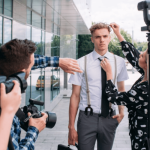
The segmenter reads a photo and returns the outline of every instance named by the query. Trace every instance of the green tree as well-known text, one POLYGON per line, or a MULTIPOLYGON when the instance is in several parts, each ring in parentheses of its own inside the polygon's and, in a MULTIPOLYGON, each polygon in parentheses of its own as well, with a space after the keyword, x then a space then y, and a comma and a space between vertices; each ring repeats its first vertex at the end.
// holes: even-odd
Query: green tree
POLYGON ((79 58, 93 51, 94 47, 94 45, 91 41, 91 35, 78 35, 78 41, 79 39, 78 46, 78 58, 79 58))
POLYGON ((60 36, 54 35, 52 39, 51 48, 51 56, 60 56, 60 36))
MULTIPOLYGON (((112 33, 111 36, 112 40, 111 38, 111 42, 110 42, 108 47, 109 51, 115 54, 124 58, 124 56, 122 52, 122 48, 118 39, 114 33, 112 33)), ((122 36, 123 36, 126 41, 132 43, 132 39, 130 34, 126 31, 122 29, 121 28, 120 32, 122 36)), ((136 47, 136 42, 135 45, 136 47)))
POLYGON ((36 49, 35 53, 37 54, 44 55, 44 42, 38 42, 40 43, 36 42, 35 41, 36 49))
POLYGON ((148 43, 147 42, 143 42, 142 52, 143 51, 145 51, 148 47, 148 43))

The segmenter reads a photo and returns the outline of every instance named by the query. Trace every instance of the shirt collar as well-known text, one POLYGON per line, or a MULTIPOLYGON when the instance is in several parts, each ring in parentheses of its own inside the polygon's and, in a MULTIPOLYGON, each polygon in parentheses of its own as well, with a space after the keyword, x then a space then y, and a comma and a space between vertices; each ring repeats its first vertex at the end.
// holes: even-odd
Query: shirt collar
POLYGON ((95 60, 99 58, 100 58, 104 59, 102 58, 107 57, 109 60, 111 56, 110 57, 110 52, 108 50, 105 54, 105 55, 102 56, 95 51, 95 50, 94 48, 93 55, 93 59, 95 60))

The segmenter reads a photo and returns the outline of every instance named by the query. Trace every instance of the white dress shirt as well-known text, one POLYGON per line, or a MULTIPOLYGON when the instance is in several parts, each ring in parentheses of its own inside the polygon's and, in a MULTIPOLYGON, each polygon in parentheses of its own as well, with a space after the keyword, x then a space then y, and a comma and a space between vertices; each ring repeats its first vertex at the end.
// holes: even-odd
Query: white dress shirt
MULTIPOLYGON (((90 93, 90 95, 91 107, 93 108, 93 112, 97 113, 101 113, 101 100, 102 96, 101 77, 101 70, 100 61, 98 58, 104 59, 102 58, 107 57, 111 65, 113 73, 113 79, 115 72, 114 74, 115 68, 114 70, 115 64, 114 55, 108 51, 107 52, 104 56, 99 55, 95 50, 94 51, 88 54, 87 57, 87 75, 90 93)), ((86 84, 84 68, 84 57, 81 57, 81 58, 77 60, 80 67, 83 72, 84 73, 75 73, 75 75, 71 75, 69 81, 69 83, 81 86, 80 97, 79 110, 81 110, 85 111, 85 109, 87 106, 87 101, 86 84)), ((117 67, 117 76, 115 85, 116 85, 117 88, 117 82, 120 82, 128 79, 128 76, 124 59, 123 58, 116 55, 117 67)), ((112 107, 114 107, 113 105, 112 107)))

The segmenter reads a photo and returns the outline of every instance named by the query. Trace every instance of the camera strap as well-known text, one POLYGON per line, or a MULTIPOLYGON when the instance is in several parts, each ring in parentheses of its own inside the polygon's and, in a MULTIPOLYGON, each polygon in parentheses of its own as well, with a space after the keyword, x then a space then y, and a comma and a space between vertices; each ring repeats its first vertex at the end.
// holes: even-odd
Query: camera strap
POLYGON ((23 130, 27 131, 27 127, 24 123, 24 121, 26 118, 25 113, 19 108, 16 114, 16 115, 19 119, 20 121, 21 127, 23 130))
POLYGON ((30 118, 36 115, 38 115, 38 113, 35 113, 31 115, 24 120, 24 122, 30 121, 29 120, 30 118))
POLYGON ((17 112, 16 113, 17 118, 18 117, 20 121, 25 121, 23 120, 27 117, 25 117, 25 113, 19 108, 17 112))

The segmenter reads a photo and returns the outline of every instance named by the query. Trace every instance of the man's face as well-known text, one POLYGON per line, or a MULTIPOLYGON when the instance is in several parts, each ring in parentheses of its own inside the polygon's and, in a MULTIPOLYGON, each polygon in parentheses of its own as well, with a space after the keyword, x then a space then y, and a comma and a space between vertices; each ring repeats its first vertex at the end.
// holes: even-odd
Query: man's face
POLYGON ((25 72, 26 74, 25 79, 27 79, 30 73, 31 69, 34 64, 34 54, 35 53, 31 54, 30 59, 31 62, 28 68, 28 70, 27 68, 25 72))
POLYGON ((96 29, 91 38, 91 39, 94 44, 95 50, 101 51, 105 51, 108 50, 108 46, 111 39, 110 34, 108 30, 109 29, 103 28, 105 29, 96 29))

